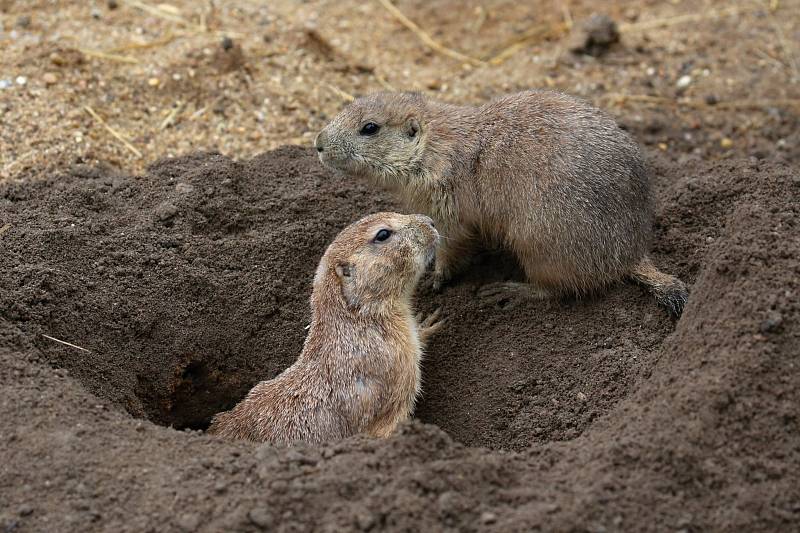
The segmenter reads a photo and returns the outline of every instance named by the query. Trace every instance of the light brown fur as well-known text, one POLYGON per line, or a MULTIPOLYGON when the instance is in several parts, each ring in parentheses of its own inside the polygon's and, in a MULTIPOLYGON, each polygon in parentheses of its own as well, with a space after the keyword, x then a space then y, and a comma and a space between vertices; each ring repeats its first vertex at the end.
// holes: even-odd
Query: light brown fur
POLYGON ((463 266, 478 241, 505 246, 516 255, 525 271, 532 293, 544 296, 566 293, 586 294, 629 276, 646 285, 673 315, 680 316, 687 293, 679 279, 657 271, 647 256, 653 213, 649 180, 637 143, 609 117, 584 101, 553 91, 527 91, 498 98, 480 107, 456 106, 430 100, 418 93, 377 93, 355 100, 319 133, 315 143, 323 164, 344 173, 367 177, 400 193, 411 209, 432 215, 444 239, 436 256, 435 286, 441 285, 463 266), (371 122, 380 128, 375 134, 365 134, 364 126, 371 122))
POLYGON ((208 432, 223 437, 284 444, 299 442, 317 443, 363 433, 378 437, 389 436, 399 423, 411 416, 420 388, 420 360, 427 338, 439 328, 437 313, 420 322, 412 313, 411 297, 417 282, 434 255, 438 234, 427 216, 380 213, 365 217, 343 230, 325 252, 316 272, 311 299, 312 320, 302 353, 294 364, 276 378, 258 383, 233 410, 216 415, 208 432), (378 243, 375 238, 382 228, 394 231, 387 240, 378 243))

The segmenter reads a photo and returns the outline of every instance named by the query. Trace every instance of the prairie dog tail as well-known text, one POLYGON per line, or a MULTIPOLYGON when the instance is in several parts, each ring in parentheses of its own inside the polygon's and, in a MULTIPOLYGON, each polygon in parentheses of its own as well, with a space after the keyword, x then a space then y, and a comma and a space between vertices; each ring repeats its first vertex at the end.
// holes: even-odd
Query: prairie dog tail
POLYGON ((629 275, 634 281, 646 287, 653 295, 660 306, 666 309, 673 318, 680 318, 688 297, 688 292, 684 283, 677 278, 658 270, 649 257, 644 256, 640 262, 633 268, 629 275))

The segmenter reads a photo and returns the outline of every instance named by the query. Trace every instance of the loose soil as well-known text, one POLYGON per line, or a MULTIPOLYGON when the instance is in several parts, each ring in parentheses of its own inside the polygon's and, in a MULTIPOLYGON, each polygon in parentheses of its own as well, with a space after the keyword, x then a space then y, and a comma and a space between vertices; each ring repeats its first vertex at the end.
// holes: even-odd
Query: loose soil
POLYGON ((431 530, 687 530, 785 530, 800 521, 799 350, 800 242, 797 238, 800 176, 784 164, 759 160, 706 163, 691 158, 679 165, 656 153, 650 154, 659 203, 654 254, 657 264, 691 284, 691 297, 683 317, 674 324, 639 287, 622 284, 590 300, 541 302, 509 295, 485 299, 478 295, 483 285, 521 277, 513 259, 491 249, 440 295, 423 287, 417 296, 420 310, 442 306, 447 323, 431 344, 424 366, 424 395, 415 421, 386 442, 358 437, 324 446, 284 449, 207 437, 201 431, 214 413, 233 406, 255 382, 275 376, 300 353, 309 314, 308 301, 312 273, 327 243, 349 222, 371 211, 400 208, 386 192, 324 171, 311 150, 288 147, 240 162, 211 152, 159 161, 138 177, 106 167, 76 166, 68 171, 0 185, 0 339, 1 417, 0 521, 8 531, 431 530))
POLYGON ((0 0, 0 386, 0 527, 4 531, 703 531, 788 531, 800 524, 799 341, 800 69, 800 0, 762 1, 462 0, 393 0, 393 4, 444 46, 484 60, 514 45, 517 51, 498 64, 471 65, 431 50, 378 2, 343 1, 110 2, 0 0), (418 90, 451 103, 478 103, 508 91, 546 86, 582 96, 612 113, 646 148, 659 201, 653 255, 659 267, 686 280, 692 293, 684 316, 674 324, 639 287, 621 284, 592 299, 539 302, 504 294, 483 299, 482 286, 522 277, 512 257, 491 249, 441 294, 419 290, 419 309, 442 307, 448 322, 431 344, 424 366, 424 394, 414 421, 387 442, 358 437, 318 448, 283 449, 214 439, 202 434, 212 414, 232 406, 257 381, 275 376, 298 356, 304 338, 312 273, 327 243, 348 223, 371 211, 400 208, 387 193, 325 172, 308 150, 281 145, 310 145, 314 135, 351 95, 389 88, 418 90), (596 56, 570 53, 569 24, 577 28, 596 10, 618 22, 622 40, 596 56))

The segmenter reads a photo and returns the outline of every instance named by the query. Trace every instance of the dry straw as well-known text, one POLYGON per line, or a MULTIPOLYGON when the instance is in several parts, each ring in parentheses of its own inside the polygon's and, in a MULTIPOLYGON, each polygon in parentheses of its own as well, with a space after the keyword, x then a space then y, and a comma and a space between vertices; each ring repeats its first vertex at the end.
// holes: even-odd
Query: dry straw
POLYGON ((85 105, 84 109, 110 133, 114 137, 119 141, 130 151, 140 158, 142 157, 142 153, 137 149, 126 139, 119 133, 109 125, 94 111, 92 107, 85 105))
POLYGON ((42 336, 52 341, 65 345, 84 352, 91 353, 90 350, 84 348, 76 345, 56 338, 42 333, 42 336))

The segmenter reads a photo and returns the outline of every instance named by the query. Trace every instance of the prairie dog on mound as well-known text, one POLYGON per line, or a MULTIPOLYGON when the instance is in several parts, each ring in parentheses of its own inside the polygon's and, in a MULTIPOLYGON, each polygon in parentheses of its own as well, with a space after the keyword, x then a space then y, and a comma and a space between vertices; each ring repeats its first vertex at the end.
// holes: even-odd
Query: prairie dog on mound
POLYGON ((420 323, 412 312, 411 298, 417 282, 434 256, 439 237, 429 217, 422 215, 402 215, 394 213, 378 213, 364 218, 344 229, 327 249, 316 271, 311 299, 312 320, 302 353, 294 364, 274 379, 258 383, 233 410, 215 415, 208 433, 224 437, 284 444, 298 442, 317 443, 362 433, 385 438, 394 431, 398 423, 410 417, 420 390, 420 361, 427 338, 440 327, 435 313, 420 323))
POLYGON ((653 208, 649 180, 638 145, 613 119, 586 102, 558 92, 533 90, 503 96, 478 107, 459 106, 436 102, 418 93, 376 93, 354 100, 318 134, 315 143, 321 162, 327 167, 355 176, 364 176, 399 192, 411 209, 431 215, 444 239, 437 252, 434 283, 437 287, 450 278, 468 258, 477 238, 512 250, 523 267, 532 292, 543 297, 565 293, 587 294, 626 277, 645 285, 673 316, 680 316, 687 298, 687 289, 679 279, 659 271, 647 256, 652 230, 653 208))

